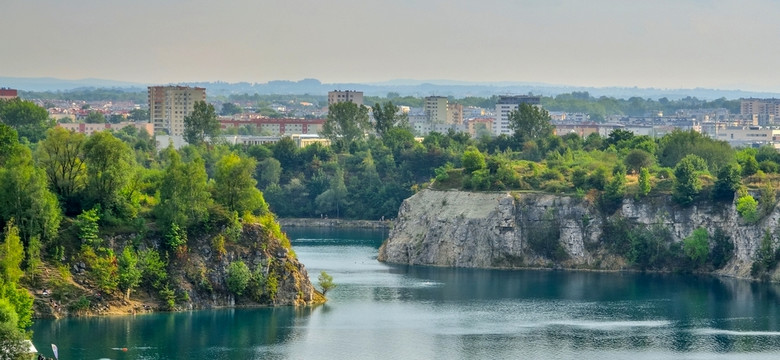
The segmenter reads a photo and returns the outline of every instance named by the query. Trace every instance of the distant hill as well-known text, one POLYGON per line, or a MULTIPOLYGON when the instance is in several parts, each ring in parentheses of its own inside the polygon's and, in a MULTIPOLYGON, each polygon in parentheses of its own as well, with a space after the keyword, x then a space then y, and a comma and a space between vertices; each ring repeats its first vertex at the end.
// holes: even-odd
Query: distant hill
MULTIPOLYGON (((460 98, 468 96, 486 97, 508 94, 532 94, 548 96, 573 92, 586 92, 595 97, 605 96, 620 98, 639 97, 657 99, 664 97, 673 100, 689 96, 709 100, 721 98, 734 99, 750 97, 768 98, 780 97, 780 93, 736 90, 695 88, 689 89, 668 89, 625 87, 589 87, 523 82, 471 82, 444 80, 424 80, 402 79, 371 83, 323 83, 315 79, 305 79, 298 81, 278 80, 265 83, 241 82, 237 83, 217 82, 189 82, 180 84, 185 85, 205 87, 210 97, 227 96, 233 94, 295 94, 326 95, 328 91, 339 89, 363 91, 366 96, 386 96, 390 91, 403 96, 412 96, 421 97, 434 95, 460 98)), ((63 91, 81 88, 111 88, 134 92, 144 92, 149 84, 97 79, 66 80, 53 78, 32 78, 0 77, 0 87, 8 87, 26 91, 63 91)))

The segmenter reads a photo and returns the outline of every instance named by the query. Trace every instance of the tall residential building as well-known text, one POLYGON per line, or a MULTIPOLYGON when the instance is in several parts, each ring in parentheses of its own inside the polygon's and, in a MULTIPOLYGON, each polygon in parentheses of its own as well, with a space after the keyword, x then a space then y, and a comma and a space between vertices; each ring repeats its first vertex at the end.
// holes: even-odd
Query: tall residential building
POLYGON ((518 109, 520 104, 540 105, 542 99, 538 96, 512 95, 514 96, 499 96, 496 106, 496 121, 493 122, 493 134, 496 136, 503 134, 510 135, 513 133, 509 126, 509 113, 518 109))
POLYGON ((448 107, 448 101, 447 97, 437 96, 430 96, 424 98, 424 103, 423 108, 425 115, 430 123, 437 124, 444 124, 448 123, 447 111, 448 107))
POLYGON ((780 99, 765 99, 749 98, 747 99, 741 99, 740 115, 744 116, 748 116, 756 114, 761 115, 769 115, 780 116, 780 99))
POLYGON ((463 124, 463 104, 451 103, 447 105, 448 123, 453 124, 463 124))
POLYGON ((184 117, 188 115, 193 111, 195 102, 200 101, 205 101, 206 97, 205 88, 181 86, 150 86, 148 89, 148 96, 150 120, 154 125, 154 132, 163 131, 170 135, 184 135, 184 117))
POLYGON ((328 92, 328 104, 329 106, 336 103, 347 102, 352 102, 358 105, 363 105, 363 92, 359 91, 342 91, 336 90, 328 92))

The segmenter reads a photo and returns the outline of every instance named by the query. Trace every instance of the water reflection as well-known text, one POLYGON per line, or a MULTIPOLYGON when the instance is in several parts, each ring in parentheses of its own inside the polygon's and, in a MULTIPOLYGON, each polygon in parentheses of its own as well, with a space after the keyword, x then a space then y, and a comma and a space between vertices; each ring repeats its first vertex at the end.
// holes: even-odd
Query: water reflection
POLYGON ((464 359, 487 358, 579 359, 745 359, 776 358, 780 353, 780 326, 778 310, 779 286, 732 279, 687 275, 549 271, 514 271, 395 266, 375 262, 376 251, 385 234, 376 231, 346 232, 294 230, 289 232, 296 252, 314 280, 321 269, 333 275, 338 287, 329 292, 330 303, 316 308, 243 309, 98 319, 77 319, 35 323, 35 341, 43 344, 54 342, 69 352, 68 358, 199 359, 332 359, 355 358, 388 359, 464 359), (119 346, 134 347, 126 354, 110 349, 119 346))

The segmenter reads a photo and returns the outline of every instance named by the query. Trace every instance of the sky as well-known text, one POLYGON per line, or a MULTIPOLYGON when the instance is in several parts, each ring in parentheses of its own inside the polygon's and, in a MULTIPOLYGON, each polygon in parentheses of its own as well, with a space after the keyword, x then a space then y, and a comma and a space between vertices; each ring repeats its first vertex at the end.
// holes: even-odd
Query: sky
POLYGON ((202 81, 253 82, 315 78, 325 83, 380 82, 394 79, 445 80, 485 82, 510 81, 598 87, 713 88, 780 92, 780 0, 657 0, 647 1, 619 0, 191 0, 1 0, 0 23, 5 33, 0 42, 0 76, 16 77, 95 78, 154 84, 202 81))

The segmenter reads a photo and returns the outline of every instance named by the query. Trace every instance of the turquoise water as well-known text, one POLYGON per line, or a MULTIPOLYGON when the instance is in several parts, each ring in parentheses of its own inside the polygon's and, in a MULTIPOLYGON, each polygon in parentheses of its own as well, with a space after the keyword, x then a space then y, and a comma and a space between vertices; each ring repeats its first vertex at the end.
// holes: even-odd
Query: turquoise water
POLYGON ((52 356, 47 344, 56 343, 62 359, 476 359, 748 359, 776 359, 780 353, 780 286, 738 280, 684 275, 657 275, 548 271, 510 271, 391 266, 375 261, 377 249, 386 234, 381 231, 294 230, 288 232, 298 255, 314 280, 322 269, 333 275, 338 287, 330 292, 327 305, 311 308, 231 309, 114 317, 37 321, 33 327, 35 344, 52 356))

